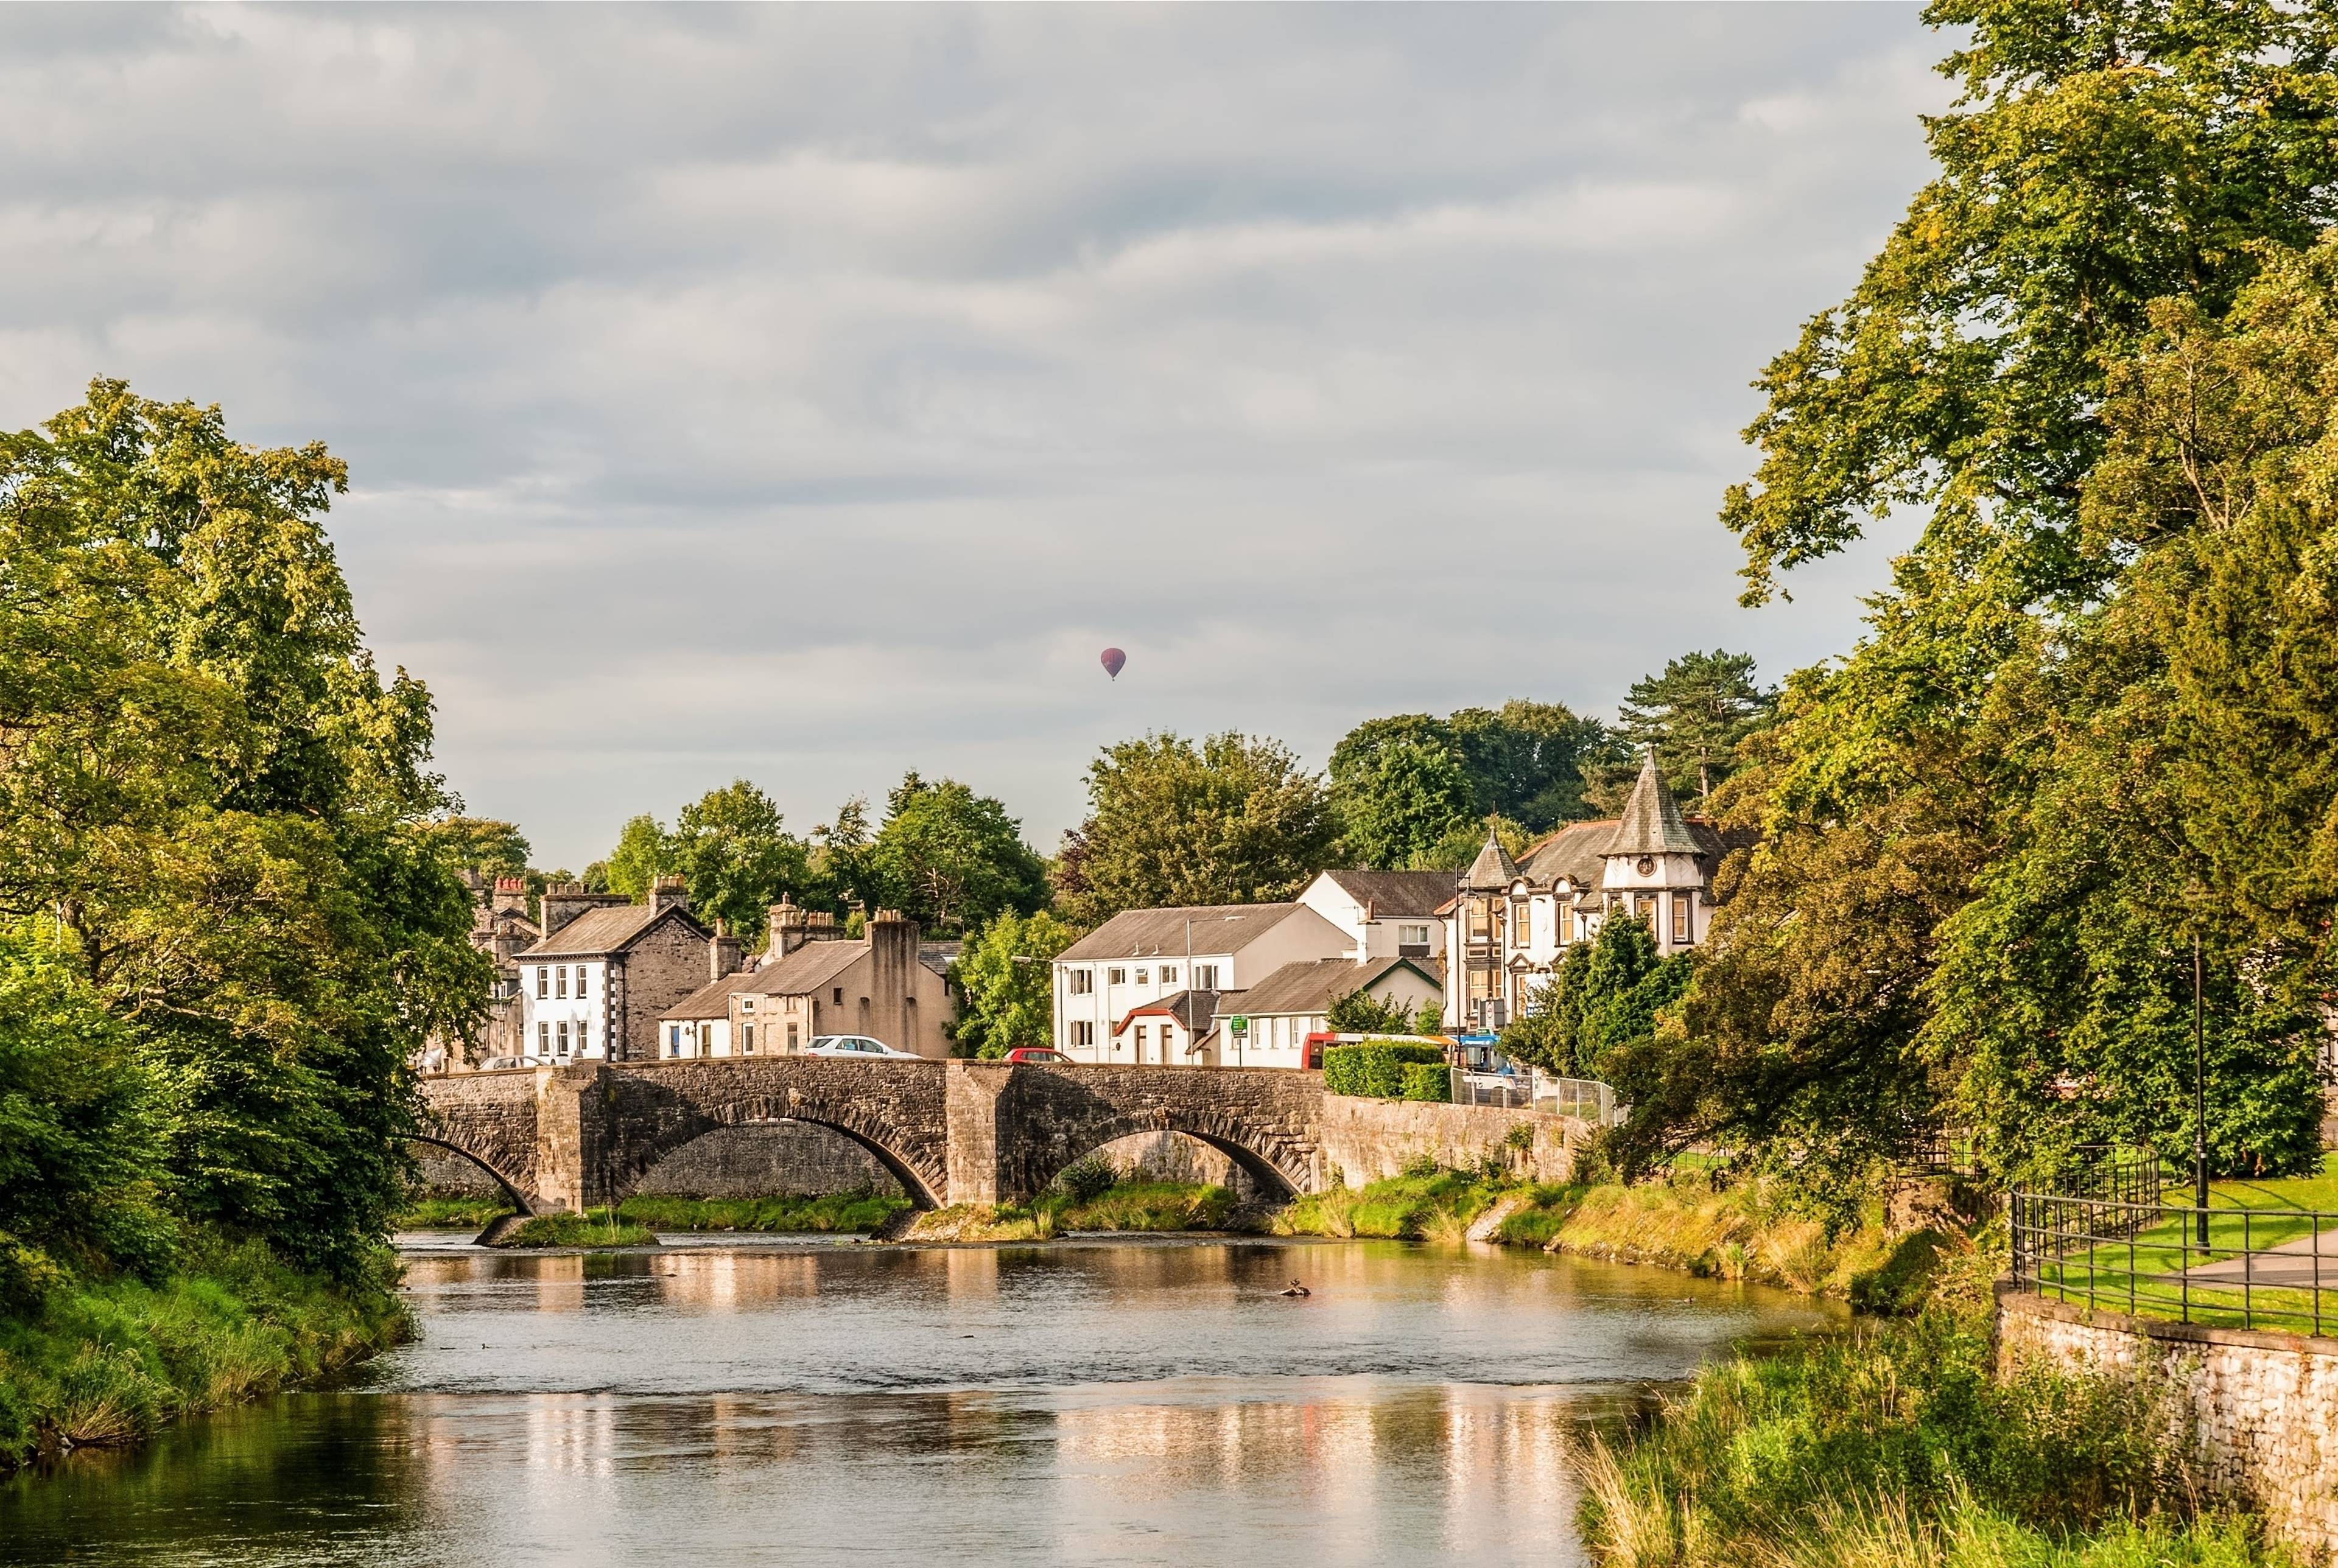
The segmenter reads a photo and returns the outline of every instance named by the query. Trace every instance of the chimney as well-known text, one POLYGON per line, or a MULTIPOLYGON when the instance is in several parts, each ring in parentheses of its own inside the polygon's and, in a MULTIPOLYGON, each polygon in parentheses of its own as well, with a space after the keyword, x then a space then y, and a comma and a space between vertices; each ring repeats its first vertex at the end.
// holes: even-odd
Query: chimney
POLYGON ((718 918, 715 924, 715 933, 709 945, 710 981, 721 979, 737 971, 741 964, 742 946, 740 939, 729 930, 727 923, 718 918))
POLYGON ((583 914, 598 906, 581 882, 548 883, 541 901, 541 925, 543 935, 547 938, 583 914))
POLYGON ((921 1023, 915 1011, 919 926, 897 910, 879 907, 867 921, 863 932, 870 956, 869 1033, 899 1049, 921 1054, 921 1023))
POLYGON ((781 901, 769 907, 768 954, 774 960, 783 957, 802 946, 807 937, 805 912, 793 904, 790 897, 783 892, 781 901))
POLYGON ((525 912, 526 901, 526 881, 522 877, 498 877, 494 880, 491 907, 496 913, 525 912))
POLYGON ((677 873, 658 876, 652 890, 649 903, 659 912, 676 906, 688 912, 690 902, 684 877, 677 873))

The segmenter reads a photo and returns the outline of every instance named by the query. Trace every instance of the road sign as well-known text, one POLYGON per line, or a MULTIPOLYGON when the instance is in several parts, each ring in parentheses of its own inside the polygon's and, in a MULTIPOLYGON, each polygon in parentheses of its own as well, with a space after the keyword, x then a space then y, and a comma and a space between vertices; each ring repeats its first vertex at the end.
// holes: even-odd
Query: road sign
POLYGON ((1247 1034, 1247 1018, 1242 1015, 1232 1015, 1229 1020, 1229 1028, 1233 1034, 1247 1034))

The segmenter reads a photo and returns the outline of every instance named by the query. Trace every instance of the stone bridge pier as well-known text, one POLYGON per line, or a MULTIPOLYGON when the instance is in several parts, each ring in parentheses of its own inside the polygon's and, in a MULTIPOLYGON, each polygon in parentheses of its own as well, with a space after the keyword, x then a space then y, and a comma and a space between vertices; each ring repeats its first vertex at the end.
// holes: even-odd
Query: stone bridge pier
POLYGON ((1287 1197, 1348 1178, 1390 1174, 1415 1143, 1445 1158, 1531 1147, 1541 1180, 1565 1174, 1543 1161, 1570 1159, 1577 1125, 1529 1112, 1334 1099, 1329 1112, 1319 1075, 1278 1069, 1196 1069, 767 1056, 641 1064, 599 1063, 469 1074, 426 1081, 424 1138, 479 1165, 526 1211, 576 1210, 626 1197, 668 1155, 712 1132, 747 1123, 791 1121, 824 1126, 860 1145, 897 1179, 916 1207, 1022 1202, 1042 1191, 1066 1166, 1105 1144, 1135 1134, 1176 1132, 1194 1138, 1229 1156, 1264 1193, 1287 1197), (1508 1136, 1519 1121, 1537 1124, 1530 1145, 1508 1136))

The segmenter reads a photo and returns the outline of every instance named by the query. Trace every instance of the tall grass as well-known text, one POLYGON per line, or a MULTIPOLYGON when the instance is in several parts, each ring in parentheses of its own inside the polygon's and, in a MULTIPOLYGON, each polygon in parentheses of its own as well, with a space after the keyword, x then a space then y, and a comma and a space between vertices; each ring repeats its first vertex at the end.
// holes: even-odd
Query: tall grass
POLYGON ((820 1195, 730 1200, 646 1195, 627 1198, 618 1206, 620 1218, 656 1230, 853 1233, 873 1231, 909 1204, 909 1199, 861 1191, 820 1195))
POLYGON ((408 1337, 411 1320, 395 1294, 396 1263, 385 1250, 367 1279, 349 1289, 287 1267, 258 1241, 235 1245, 197 1239, 186 1249, 181 1271, 154 1285, 131 1279, 62 1282, 18 1315, 0 1318, 0 1471, 18 1465, 44 1451, 134 1445, 172 1419, 328 1378, 408 1337))
POLYGON ((1986 1312, 1937 1305, 1909 1320, 1871 1325, 1853 1336, 1809 1341, 1762 1358, 1742 1356, 1707 1368, 1637 1436, 1615 1448, 1595 1443, 1586 1465, 1586 1536, 1612 1568, 1850 1568, 2017 1563, 2092 1568, 2149 1564, 2266 1564, 2283 1560, 2260 1544, 2247 1520, 2205 1511, 2185 1374, 2161 1367, 2134 1377, 2096 1376, 2032 1364, 1993 1377, 1986 1312))
POLYGON ((640 1223, 617 1218, 606 1207, 576 1213, 546 1214, 530 1217, 498 1237, 490 1244, 498 1248, 528 1249, 625 1247, 655 1245, 656 1234, 640 1223))
POLYGON ((1300 1196, 1274 1217, 1272 1228, 1277 1234, 1420 1240, 1460 1240, 1471 1221, 1504 1191, 1502 1184, 1462 1172, 1431 1169, 1374 1181, 1360 1189, 1341 1187, 1300 1196))

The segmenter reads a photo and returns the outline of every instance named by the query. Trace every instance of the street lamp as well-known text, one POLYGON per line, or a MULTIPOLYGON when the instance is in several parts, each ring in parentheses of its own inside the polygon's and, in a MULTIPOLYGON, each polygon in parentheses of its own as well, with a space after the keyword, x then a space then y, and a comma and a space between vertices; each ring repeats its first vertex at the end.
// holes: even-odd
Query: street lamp
POLYGON ((2198 1243, 2205 1253, 2209 1244, 2207 1152, 2205 1133, 2205 1064, 2202 943, 2196 926, 2193 936, 2193 977, 2195 1068, 2195 1154, 2198 1243))

